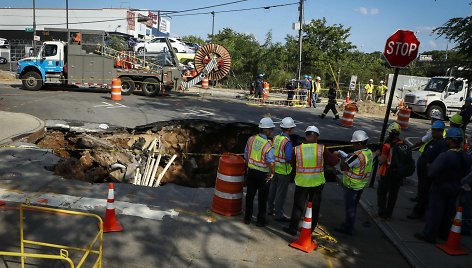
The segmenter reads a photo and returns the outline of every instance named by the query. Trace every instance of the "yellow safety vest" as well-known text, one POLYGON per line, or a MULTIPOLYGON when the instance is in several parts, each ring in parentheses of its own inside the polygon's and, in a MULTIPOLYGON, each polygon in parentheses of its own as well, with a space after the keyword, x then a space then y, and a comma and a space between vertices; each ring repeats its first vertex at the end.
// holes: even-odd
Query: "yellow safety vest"
POLYGON ((285 147, 289 141, 290 141, 288 137, 282 135, 278 135, 274 138, 274 142, 273 146, 274 148, 275 168, 275 172, 282 175, 287 175, 291 173, 292 169, 290 163, 287 163, 286 160, 285 147))
POLYGON ((369 149, 365 149, 354 152, 355 155, 357 155, 360 161, 360 166, 352 168, 347 171, 344 171, 343 178, 343 183, 347 188, 354 189, 360 189, 364 188, 367 184, 369 180, 372 171, 373 165, 373 152, 369 149))
POLYGON ((325 183, 324 170, 324 161, 323 156, 324 150, 324 146, 316 143, 311 143, 309 144, 302 144, 296 147, 295 148, 296 164, 296 168, 295 185, 302 187, 315 187, 321 185, 325 183))
POLYGON ((377 93, 380 95, 384 95, 386 92, 388 88, 386 87, 388 86, 383 85, 379 85, 377 88, 377 93))
POLYGON ((321 83, 317 82, 315 82, 316 87, 316 91, 314 92, 319 93, 320 93, 321 89, 321 83))
POLYGON ((373 93, 374 85, 372 84, 367 84, 366 86, 365 84, 365 89, 367 94, 371 94, 373 93))
MULTIPOLYGON (((423 153, 426 147, 432 140, 432 139, 430 140, 429 141, 424 143, 419 147, 418 151, 421 153, 423 153)), ((444 129, 443 134, 444 139, 446 136, 446 129, 444 129)))
POLYGON ((264 172, 269 172, 269 167, 266 161, 266 155, 272 147, 272 145, 270 141, 261 137, 258 135, 254 135, 248 139, 247 145, 248 151, 248 167, 252 169, 258 170, 264 172))

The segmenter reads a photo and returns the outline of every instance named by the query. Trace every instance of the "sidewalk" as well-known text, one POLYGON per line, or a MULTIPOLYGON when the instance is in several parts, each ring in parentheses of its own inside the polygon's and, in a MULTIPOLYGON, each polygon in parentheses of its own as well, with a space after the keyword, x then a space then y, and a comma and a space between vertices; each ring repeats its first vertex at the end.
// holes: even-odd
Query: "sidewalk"
MULTIPOLYGON (((417 179, 416 174, 408 179, 406 185, 401 186, 398 198, 392 219, 387 221, 382 219, 377 216, 377 183, 380 178, 377 175, 375 188, 366 188, 361 199, 361 205, 373 219, 378 226, 397 248, 408 261, 412 267, 424 267, 433 268, 451 267, 462 268, 471 267, 472 263, 472 255, 465 256, 450 256, 432 244, 421 241, 415 238, 414 234, 422 231, 425 223, 423 220, 411 220, 406 218, 406 215, 410 214, 415 204, 409 200, 416 196, 416 191, 417 179)), ((472 253, 472 236, 461 236, 461 244, 471 255, 472 253)), ((444 242, 440 240, 438 242, 444 242)))
POLYGON ((10 112, 0 111, 0 144, 8 143, 16 139, 27 136, 31 136, 42 135, 45 126, 44 122, 40 119, 34 116, 28 114, 20 113, 14 113, 10 112))

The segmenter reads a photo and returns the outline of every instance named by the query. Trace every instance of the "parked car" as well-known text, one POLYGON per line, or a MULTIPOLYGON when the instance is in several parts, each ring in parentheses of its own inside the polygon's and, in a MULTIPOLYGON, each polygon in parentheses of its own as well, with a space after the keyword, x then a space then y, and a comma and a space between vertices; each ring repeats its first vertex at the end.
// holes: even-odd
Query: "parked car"
POLYGON ((5 64, 9 61, 5 58, 3 57, 0 57, 0 64, 5 64))
MULTIPOLYGON (((158 37, 149 41, 138 43, 134 46, 134 51, 138 53, 140 55, 144 53, 144 52, 148 53, 158 53, 164 51, 164 49, 167 49, 165 38, 166 37, 158 37)), ((169 38, 171 45, 175 52, 180 53, 193 53, 193 51, 186 45, 182 42, 178 40, 175 38, 169 38)))
POLYGON ((188 46, 193 52, 194 54, 201 46, 199 44, 190 42, 184 42, 184 44, 188 46))

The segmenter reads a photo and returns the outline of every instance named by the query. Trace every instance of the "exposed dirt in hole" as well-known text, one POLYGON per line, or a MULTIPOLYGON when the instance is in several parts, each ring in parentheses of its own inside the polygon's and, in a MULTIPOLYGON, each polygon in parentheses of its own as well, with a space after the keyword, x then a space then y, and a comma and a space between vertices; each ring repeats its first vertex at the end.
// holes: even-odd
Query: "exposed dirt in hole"
POLYGON ((381 116, 385 115, 386 107, 386 105, 381 105, 377 103, 375 103, 371 101, 366 101, 362 102, 357 102, 356 105, 358 108, 359 115, 360 114, 368 114, 376 116, 381 116))
POLYGON ((83 134, 57 131, 50 131, 36 144, 43 148, 51 148, 56 154, 65 158, 54 168, 57 174, 69 179, 76 179, 94 183, 99 182, 112 181, 132 183, 135 169, 139 167, 143 168, 146 163, 146 150, 154 138, 161 138, 163 156, 156 174, 160 174, 173 154, 178 156, 165 174, 161 183, 175 183, 181 185, 193 187, 210 187, 214 185, 219 156, 215 155, 227 152, 234 153, 241 153, 249 136, 257 132, 257 126, 249 123, 234 123, 224 124, 201 120, 173 120, 171 121, 159 122, 121 132, 93 134, 83 134), (111 170, 112 165, 118 163, 126 166, 128 170, 111 170))
MULTIPOLYGON (((155 155, 162 152, 162 157, 156 169, 155 178, 162 172, 173 155, 178 155, 168 170, 164 174, 160 184, 173 183, 184 186, 195 187, 214 187, 220 153, 242 153, 248 138, 258 132, 257 125, 246 123, 231 123, 225 124, 202 120, 171 120, 173 121, 158 122, 135 128, 108 133, 76 133, 54 130, 48 131, 44 137, 36 142, 39 147, 52 149, 54 153, 64 158, 53 168, 56 174, 68 179, 75 179, 95 183, 111 181, 129 183, 133 183, 137 167, 143 172, 149 156, 147 149, 155 138, 161 140, 161 151, 155 150, 155 155)), ((328 181, 334 181, 336 174, 333 168, 327 168, 325 175, 328 181)), ((319 140, 327 146, 346 144, 338 141, 319 140)), ((300 144, 305 139, 296 135, 291 135, 294 145, 300 144)), ((352 147, 341 148, 347 152, 352 152, 352 147)))

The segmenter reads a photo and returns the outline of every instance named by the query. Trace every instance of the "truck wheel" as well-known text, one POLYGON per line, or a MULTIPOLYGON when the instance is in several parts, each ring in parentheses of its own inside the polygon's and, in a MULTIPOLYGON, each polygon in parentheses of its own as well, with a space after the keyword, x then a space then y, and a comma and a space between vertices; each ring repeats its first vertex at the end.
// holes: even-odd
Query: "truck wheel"
POLYGON ((160 93, 160 84, 158 80, 154 78, 147 78, 143 81, 142 86, 142 90, 145 95, 149 97, 154 96, 155 96, 160 93))
POLYGON ((29 71, 21 77, 24 89, 29 90, 35 91, 39 90, 43 86, 43 82, 41 78, 40 74, 34 71, 29 71))
POLYGON ((137 53, 139 55, 143 55, 146 51, 144 47, 140 47, 142 48, 138 48, 137 53))
POLYGON ((442 120, 446 119, 445 118, 445 112, 441 106, 435 105, 433 105, 429 107, 426 114, 429 119, 431 119, 431 116, 434 111, 439 111, 442 115, 442 120))
POLYGON ((127 77, 120 77, 122 85, 121 94, 124 95, 128 95, 132 94, 132 93, 135 89, 136 88, 135 83, 131 78, 127 77))

